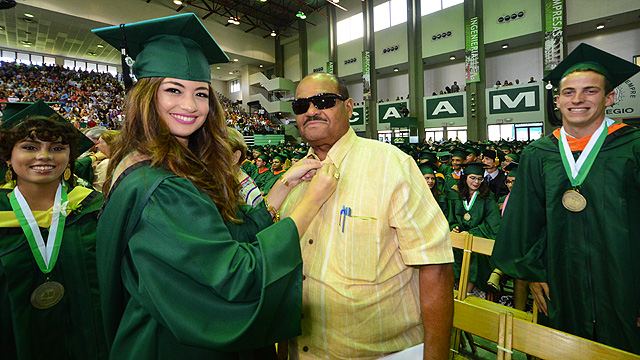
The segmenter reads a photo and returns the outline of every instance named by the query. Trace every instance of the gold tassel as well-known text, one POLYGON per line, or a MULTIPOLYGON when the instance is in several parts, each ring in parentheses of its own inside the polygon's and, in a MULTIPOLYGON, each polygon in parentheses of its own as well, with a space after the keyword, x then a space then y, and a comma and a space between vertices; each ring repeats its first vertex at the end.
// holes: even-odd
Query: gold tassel
POLYGON ((63 178, 66 182, 67 181, 70 179, 71 175, 71 171, 68 165, 63 174, 63 178))
POLYGON ((12 167, 9 163, 8 168, 5 174, 5 182, 8 183, 12 182, 13 180, 13 174, 12 167))

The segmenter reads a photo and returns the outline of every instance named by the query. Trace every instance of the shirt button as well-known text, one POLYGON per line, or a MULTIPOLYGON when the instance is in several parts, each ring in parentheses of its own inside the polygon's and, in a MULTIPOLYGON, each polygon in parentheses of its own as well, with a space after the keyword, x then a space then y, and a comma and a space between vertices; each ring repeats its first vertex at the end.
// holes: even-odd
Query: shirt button
POLYGON ((304 346, 303 349, 304 352, 308 352, 309 348, 306 346, 304 346))
POLYGON ((311 244, 313 244, 313 239, 309 239, 308 243, 311 244))

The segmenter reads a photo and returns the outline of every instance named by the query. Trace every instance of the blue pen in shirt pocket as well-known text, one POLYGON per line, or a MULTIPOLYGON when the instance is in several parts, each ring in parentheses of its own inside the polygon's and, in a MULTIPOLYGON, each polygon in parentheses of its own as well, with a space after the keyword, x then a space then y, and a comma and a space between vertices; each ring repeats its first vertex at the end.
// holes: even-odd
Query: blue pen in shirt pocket
POLYGON ((367 220, 377 220, 376 218, 370 217, 352 215, 352 211, 351 207, 343 206, 341 211, 340 212, 339 226, 343 227, 342 228, 341 230, 344 234, 345 225, 347 216, 348 217, 350 217, 354 219, 367 220))

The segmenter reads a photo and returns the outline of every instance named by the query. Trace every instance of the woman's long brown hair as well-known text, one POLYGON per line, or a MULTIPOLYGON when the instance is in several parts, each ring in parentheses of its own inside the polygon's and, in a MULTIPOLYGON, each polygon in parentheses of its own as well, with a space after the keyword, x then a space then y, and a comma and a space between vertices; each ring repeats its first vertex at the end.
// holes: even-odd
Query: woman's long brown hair
POLYGON ((239 188, 232 166, 232 154, 227 141, 226 123, 223 110, 212 89, 209 85, 209 113, 203 125, 189 137, 187 149, 170 133, 169 128, 157 110, 157 95, 158 89, 164 78, 155 77, 140 79, 127 95, 125 109, 125 122, 117 141, 112 147, 112 154, 108 170, 109 176, 105 183, 104 192, 108 193, 115 168, 130 152, 137 151, 152 158, 152 166, 163 166, 179 176, 188 179, 198 188, 207 194, 215 204, 224 220, 237 222, 235 210, 240 201, 239 188))

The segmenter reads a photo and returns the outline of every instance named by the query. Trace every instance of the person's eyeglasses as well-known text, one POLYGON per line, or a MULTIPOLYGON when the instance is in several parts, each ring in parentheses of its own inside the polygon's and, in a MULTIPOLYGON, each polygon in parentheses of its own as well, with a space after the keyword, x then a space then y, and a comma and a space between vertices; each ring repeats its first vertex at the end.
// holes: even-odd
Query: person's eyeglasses
POLYGON ((468 176, 468 179, 474 182, 478 182, 481 183, 485 180, 483 179, 485 178, 481 177, 468 176))
POLYGON ((304 114, 309 108, 310 103, 313 103, 317 109, 322 110, 334 107, 337 99, 345 101, 347 98, 343 96, 338 94, 328 93, 322 93, 310 97, 304 98, 295 99, 292 103, 292 109, 295 114, 298 115, 304 114))

